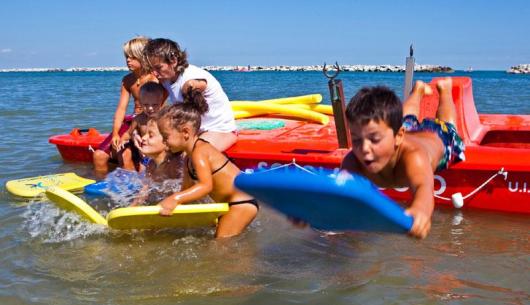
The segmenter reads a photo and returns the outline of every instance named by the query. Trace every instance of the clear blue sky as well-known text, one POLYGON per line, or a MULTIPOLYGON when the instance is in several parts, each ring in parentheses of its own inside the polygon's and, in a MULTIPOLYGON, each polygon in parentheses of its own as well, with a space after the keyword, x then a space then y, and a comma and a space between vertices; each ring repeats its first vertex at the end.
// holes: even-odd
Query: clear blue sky
POLYGON ((249 0, 155 1, 76 1, 72 0, 40 1, 15 0, 3 2, 0 11, 0 68, 124 66, 121 45, 137 34, 153 37, 166 37, 179 42, 188 52, 192 63, 200 65, 307 65, 338 61, 342 64, 403 64, 408 52, 408 45, 414 42, 416 63, 446 65, 455 68, 494 69, 503 70, 513 65, 530 62, 530 1, 464 0, 423 1, 371 0, 300 1, 278 0, 254 1, 249 0))

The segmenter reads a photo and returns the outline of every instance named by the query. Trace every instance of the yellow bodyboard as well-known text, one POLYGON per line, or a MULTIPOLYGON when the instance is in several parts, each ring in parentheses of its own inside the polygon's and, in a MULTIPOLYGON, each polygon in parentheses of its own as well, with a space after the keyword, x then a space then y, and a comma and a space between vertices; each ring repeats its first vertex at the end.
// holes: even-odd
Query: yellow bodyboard
POLYGON ((107 225, 107 220, 100 214, 89 205, 80 198, 66 190, 56 187, 52 186, 46 189, 46 196, 59 207, 68 211, 72 211, 77 213, 90 222, 103 225, 107 225))
POLYGON ((6 184, 6 189, 12 194, 23 197, 34 197, 44 192, 48 188, 52 186, 61 188, 65 190, 73 191, 82 189, 85 186, 96 182, 94 180, 83 178, 73 173, 63 173, 61 174, 57 174, 34 177, 15 180, 8 181, 6 184))
POLYGON ((218 217, 228 213, 229 207, 227 203, 214 203, 210 204, 184 204, 178 205, 174 211, 172 216, 159 216, 160 206, 144 206, 119 208, 111 211, 107 216, 107 221, 110 228, 117 229, 147 229, 170 228, 190 228, 195 227, 216 226, 218 217))

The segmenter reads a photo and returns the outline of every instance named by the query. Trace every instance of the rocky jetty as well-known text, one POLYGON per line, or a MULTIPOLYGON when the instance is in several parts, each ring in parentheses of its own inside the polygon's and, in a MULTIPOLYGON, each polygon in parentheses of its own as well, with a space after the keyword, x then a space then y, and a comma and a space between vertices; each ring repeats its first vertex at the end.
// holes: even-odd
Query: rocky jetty
MULTIPOLYGON (((405 72, 405 65, 340 65, 340 69, 343 71, 360 72, 405 72)), ((244 70, 247 71, 322 71, 323 65, 293 66, 280 65, 278 66, 250 66, 250 70, 244 70)), ((415 72, 454 72, 453 68, 437 65, 415 65, 415 72)), ((239 71, 237 66, 203 66, 203 68, 210 71, 239 71)))
POLYGON ((521 65, 514 66, 507 70, 507 73, 518 74, 530 74, 530 64, 519 64, 521 65))
POLYGON ((71 68, 29 68, 7 69, 0 69, 0 72, 103 72, 124 71, 128 71, 128 67, 73 67, 71 68))
MULTIPOLYGON (((274 66, 245 66, 245 69, 240 69, 241 66, 217 66, 210 65, 201 67, 210 71, 235 71, 239 72, 260 71, 322 71, 324 65, 291 66, 284 65, 274 66)), ((103 72, 128 71, 127 67, 75 67, 71 68, 32 68, 10 69, 0 69, 0 72, 103 72)), ((399 65, 340 65, 341 71, 362 72, 405 72, 405 66, 399 65)), ((415 65, 415 72, 454 72, 453 68, 437 65, 415 65)))

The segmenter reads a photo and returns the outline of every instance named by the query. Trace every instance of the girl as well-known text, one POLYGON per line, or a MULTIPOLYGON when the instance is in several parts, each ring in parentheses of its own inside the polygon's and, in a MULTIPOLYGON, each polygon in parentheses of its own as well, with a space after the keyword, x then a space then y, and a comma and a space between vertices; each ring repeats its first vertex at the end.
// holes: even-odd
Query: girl
POLYGON ((135 206, 143 203, 147 200, 149 202, 158 202, 168 195, 167 190, 168 188, 172 189, 171 194, 176 190, 167 183, 173 181, 177 185, 176 181, 182 179, 182 158, 180 154, 172 154, 164 143, 163 139, 158 129, 157 123, 155 119, 150 119, 147 123, 147 132, 142 136, 142 140, 139 147, 140 152, 147 157, 145 165, 146 167, 145 176, 149 181, 142 189, 139 196, 134 200, 131 206, 135 206), (148 192, 148 188, 156 190, 155 192, 148 192))
POLYGON ((168 92, 170 100, 175 103, 179 103, 183 102, 183 92, 187 92, 189 87, 202 93, 208 105, 209 110, 203 113, 201 118, 202 122, 201 129, 204 132, 201 137, 209 142, 220 151, 224 151, 234 144, 237 140, 235 119, 228 99, 219 82, 208 72, 195 66, 188 64, 186 52, 180 49, 179 45, 175 42, 168 39, 162 39, 160 38, 149 41, 144 50, 145 61, 149 66, 153 73, 164 86, 168 92))
POLYGON ((188 89, 190 100, 164 108, 159 112, 157 121, 160 132, 166 144, 173 153, 184 152, 186 156, 184 163, 184 173, 182 190, 166 198, 159 204, 161 207, 160 214, 169 216, 177 205, 194 201, 208 195, 216 202, 228 202, 230 206, 229 212, 220 218, 216 233, 217 238, 234 236, 240 234, 254 219, 258 210, 258 205, 256 200, 235 188, 233 183, 240 170, 223 154, 205 139, 199 132, 201 124, 201 117, 208 109, 208 105, 200 91, 188 89))
POLYGON ((145 69, 145 64, 142 64, 143 50, 149 40, 148 38, 139 36, 130 40, 123 45, 123 49, 126 60, 127 67, 132 72, 123 77, 119 102, 115 112, 112 133, 102 143, 92 156, 96 174, 103 176, 107 173, 109 168, 108 162, 111 158, 117 160, 124 169, 135 170, 135 165, 132 159, 132 155, 130 150, 117 154, 121 136, 128 128, 132 118, 125 119, 125 115, 131 95, 134 99, 134 115, 138 114, 142 112, 142 108, 139 101, 140 93, 140 87, 145 83, 151 81, 157 81, 156 77, 145 69))

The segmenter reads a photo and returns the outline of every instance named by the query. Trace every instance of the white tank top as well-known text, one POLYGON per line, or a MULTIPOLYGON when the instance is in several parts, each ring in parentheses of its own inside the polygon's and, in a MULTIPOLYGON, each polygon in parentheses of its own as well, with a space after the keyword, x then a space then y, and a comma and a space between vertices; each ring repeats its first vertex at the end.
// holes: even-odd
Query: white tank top
POLYGON ((169 98, 171 102, 176 103, 183 102, 182 87, 186 81, 197 79, 205 80, 207 84, 205 91, 203 93, 209 108, 207 112, 201 116, 201 131, 228 132, 236 131, 236 126, 234 116, 228 97, 217 80, 207 71, 190 64, 174 83, 167 81, 162 84, 169 93, 169 98))

